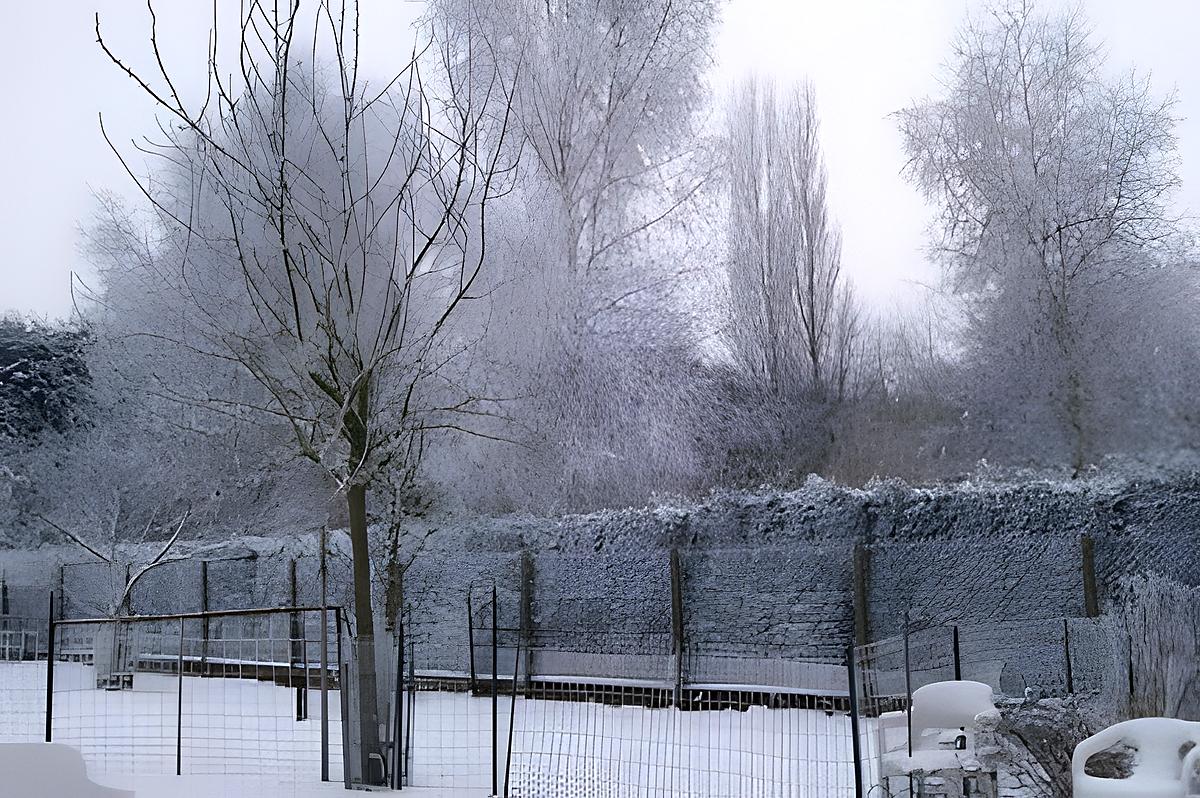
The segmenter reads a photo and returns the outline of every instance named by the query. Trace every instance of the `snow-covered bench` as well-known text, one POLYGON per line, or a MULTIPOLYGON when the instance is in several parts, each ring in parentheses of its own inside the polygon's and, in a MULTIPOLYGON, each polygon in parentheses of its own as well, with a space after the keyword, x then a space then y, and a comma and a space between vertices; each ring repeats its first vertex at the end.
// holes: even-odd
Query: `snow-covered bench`
POLYGON ((69 746, 55 743, 13 743, 0 745, 0 794, 34 798, 133 798, 133 792, 111 788, 96 784, 88 779, 84 761, 79 751, 69 746))
POLYGON ((1143 718, 1118 723, 1081 742, 1075 749, 1072 759, 1073 798, 1188 798, 1190 792, 1184 778, 1185 755, 1191 767, 1197 758, 1187 751, 1187 746, 1200 744, 1200 723, 1167 718, 1143 718), (1084 771, 1090 757, 1121 744, 1137 749, 1129 778, 1106 778, 1089 775, 1084 771))

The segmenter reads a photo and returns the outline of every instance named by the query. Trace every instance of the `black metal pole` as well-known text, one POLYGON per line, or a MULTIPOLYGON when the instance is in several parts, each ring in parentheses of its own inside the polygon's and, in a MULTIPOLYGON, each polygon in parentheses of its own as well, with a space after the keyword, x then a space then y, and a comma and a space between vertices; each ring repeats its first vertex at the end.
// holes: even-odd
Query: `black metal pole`
POLYGON ((47 654, 47 676, 45 722, 45 742, 52 742, 53 702, 54 682, 55 641, 56 633, 54 614, 54 592, 50 591, 49 598, 48 633, 47 654))
POLYGON ((864 798, 862 759, 859 718, 859 709, 857 685, 855 652, 854 645, 850 644, 847 648, 846 662, 847 668, 850 711, 855 780, 855 792, 856 798, 864 798))
POLYGON ((908 756, 912 758, 912 698, 911 675, 910 642, 910 625, 909 614, 906 609, 904 616, 904 634, 903 638, 904 650, 905 676, 907 733, 907 744, 908 756))
POLYGON ((493 584, 492 595, 492 657, 491 670, 492 674, 491 685, 492 737, 492 796, 498 795, 498 730, 497 726, 498 716, 498 669, 497 665, 498 655, 498 642, 497 638, 498 630, 498 597, 496 588, 493 584))
POLYGON ((503 793, 504 798, 508 798, 515 719, 515 703, 517 692, 517 679, 519 667, 521 648, 519 639, 514 652, 514 663, 510 702, 510 709, 507 750, 506 751, 503 793))
POLYGON ((184 649, 184 628, 185 620, 180 618, 179 650, 177 663, 178 671, 177 718, 176 774, 181 776, 182 754, 182 704, 184 649))
POLYGON ((671 609, 674 664, 674 681, 672 697, 673 702, 676 707, 680 705, 682 698, 684 634, 683 619, 682 573, 678 548, 672 548, 670 552, 669 566, 671 583, 671 609))
POLYGON ((411 760, 411 746, 413 735, 415 712, 416 681, 415 674, 415 647, 414 642, 410 640, 409 645, 408 667, 409 681, 408 694, 409 708, 403 760, 405 778, 408 779, 409 767, 411 760))
POLYGON ((329 782, 329 742, 328 661, 328 612, 326 608, 328 603, 326 556, 327 542, 327 525, 323 525, 319 535, 320 553, 319 565, 320 577, 321 626, 320 644, 321 646, 320 659, 321 672, 320 676, 321 742, 321 781, 329 782))
POLYGON ((392 788, 398 790, 402 788, 401 769, 401 763, 403 755, 403 742, 402 738, 403 724, 403 704, 405 697, 403 685, 405 664, 404 651, 403 611, 397 620, 397 652, 396 675, 393 698, 394 703, 393 734, 392 788))
POLYGON ((468 634, 469 658, 469 690, 471 694, 477 693, 475 648, 473 630, 473 617, 472 600, 470 588, 468 588, 467 600, 468 622, 467 630, 468 634))
POLYGON ((953 641, 953 653, 954 675, 954 681, 962 681, 961 667, 959 628, 957 624, 952 627, 953 641))
MULTIPOLYGON (((320 671, 321 749, 321 782, 329 782, 329 720, 328 683, 328 612, 322 608, 321 613, 320 667, 320 671)), ((324 600, 324 589, 321 596, 324 600)))
MULTIPOLYGON (((207 617, 202 620, 202 641, 200 667, 200 675, 204 677, 208 668, 209 643, 210 635, 210 622, 207 617)), ((201 560, 200 565, 201 595, 201 611, 209 611, 208 588, 208 560, 201 560)))
POLYGON ((350 721, 350 711, 348 691, 349 677, 349 666, 341 661, 340 642, 340 627, 339 630, 339 693, 342 721, 341 725, 343 754, 342 759, 344 789, 350 790, 352 786, 351 763, 350 721))
MULTIPOLYGON (((340 678, 340 670, 343 662, 342 637, 342 615, 340 607, 335 607, 336 648, 339 670, 339 680, 340 678)), ((339 681, 339 686, 344 688, 344 684, 339 681)), ((345 722, 345 717, 342 721, 345 722)))

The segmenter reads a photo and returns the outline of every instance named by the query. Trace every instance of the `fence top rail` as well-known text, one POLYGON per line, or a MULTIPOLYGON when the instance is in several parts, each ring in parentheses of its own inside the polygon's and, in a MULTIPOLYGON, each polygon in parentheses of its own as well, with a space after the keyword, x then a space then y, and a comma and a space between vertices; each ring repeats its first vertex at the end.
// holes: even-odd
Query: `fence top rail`
MULTIPOLYGON (((985 620, 959 621, 913 624, 909 628, 910 646, 931 645, 927 638, 933 635, 949 635, 956 628, 964 639, 983 632, 1014 628, 1032 632, 1043 629, 1061 630, 1064 623, 1076 626, 1097 626, 1105 620, 1101 617, 1071 616, 1058 616, 1049 618, 1009 618, 985 620)), ((904 642, 904 632, 855 646, 860 656, 877 653, 886 648, 887 652, 901 652, 904 642)))
POLYGON ((216 610, 156 615, 132 615, 112 617, 51 620, 51 626, 103 624, 117 622, 141 622, 216 618, 257 615, 286 614, 305 612, 333 611, 342 609, 340 605, 327 605, 323 606, 294 606, 224 610, 216 610))

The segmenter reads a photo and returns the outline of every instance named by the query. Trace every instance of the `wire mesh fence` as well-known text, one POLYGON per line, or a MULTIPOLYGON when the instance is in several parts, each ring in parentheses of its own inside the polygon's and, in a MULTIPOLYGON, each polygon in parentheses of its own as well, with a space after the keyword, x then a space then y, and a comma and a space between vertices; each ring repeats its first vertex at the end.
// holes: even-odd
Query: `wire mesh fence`
POLYGON ((496 606, 497 596, 484 591, 469 603, 469 664, 467 673, 455 674, 422 669, 419 639, 406 685, 410 698, 407 784, 526 798, 568 795, 610 797, 674 796, 832 798, 854 796, 854 756, 844 666, 788 659, 782 648, 722 653, 717 646, 677 647, 670 630, 558 629, 505 624, 521 615, 496 606))
POLYGON ((1108 618, 1061 618, 1053 619, 1007 620, 965 624, 920 625, 906 622, 905 633, 850 649, 854 709, 863 774, 863 793, 907 797, 914 789, 906 777, 885 774, 884 759, 908 752, 912 743, 908 717, 914 691, 934 682, 965 680, 987 684, 995 697, 1016 699, 1064 696, 1082 692, 1102 692, 1110 695, 1133 690, 1132 663, 1128 661, 1127 633, 1108 618))
POLYGON ((27 665, 46 674, 39 680, 32 671, 21 676, 33 685, 18 698, 26 705, 25 714, 46 718, 46 739, 69 744, 81 751, 90 770, 100 773, 164 773, 265 775, 284 780, 314 780, 340 776, 342 752, 337 632, 333 624, 334 610, 313 608, 274 609, 106 619, 56 621, 51 628, 46 662, 27 665), (43 690, 37 706, 27 706, 39 686, 43 690))

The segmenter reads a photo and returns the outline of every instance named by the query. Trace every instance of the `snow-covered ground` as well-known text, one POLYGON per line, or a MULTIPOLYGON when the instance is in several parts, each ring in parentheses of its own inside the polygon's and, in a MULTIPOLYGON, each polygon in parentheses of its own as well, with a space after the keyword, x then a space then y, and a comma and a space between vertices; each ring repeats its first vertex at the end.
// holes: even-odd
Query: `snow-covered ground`
MULTIPOLYGON (((854 795, 849 719, 842 713, 795 709, 681 711, 592 703, 501 698, 498 702, 499 784, 509 764, 509 793, 515 798, 623 798, 629 796, 664 798, 845 798, 854 795), (513 719, 511 760, 507 753, 510 714, 513 719)), ((185 677, 182 681, 182 776, 175 776, 179 678, 173 675, 137 674, 134 691, 96 690, 91 666, 61 662, 55 666, 54 739, 80 749, 93 779, 106 785, 136 790, 139 796, 185 798, 192 795, 267 798, 307 798, 341 791, 341 730, 338 693, 330 694, 330 784, 320 783, 319 692, 310 693, 308 721, 295 721, 295 690, 253 680, 185 677)), ((413 705, 410 780, 413 795, 428 798, 489 795, 491 786, 492 700, 463 693, 418 692, 413 705)), ((45 663, 0 663, 0 742, 38 741, 44 737, 45 663)))

